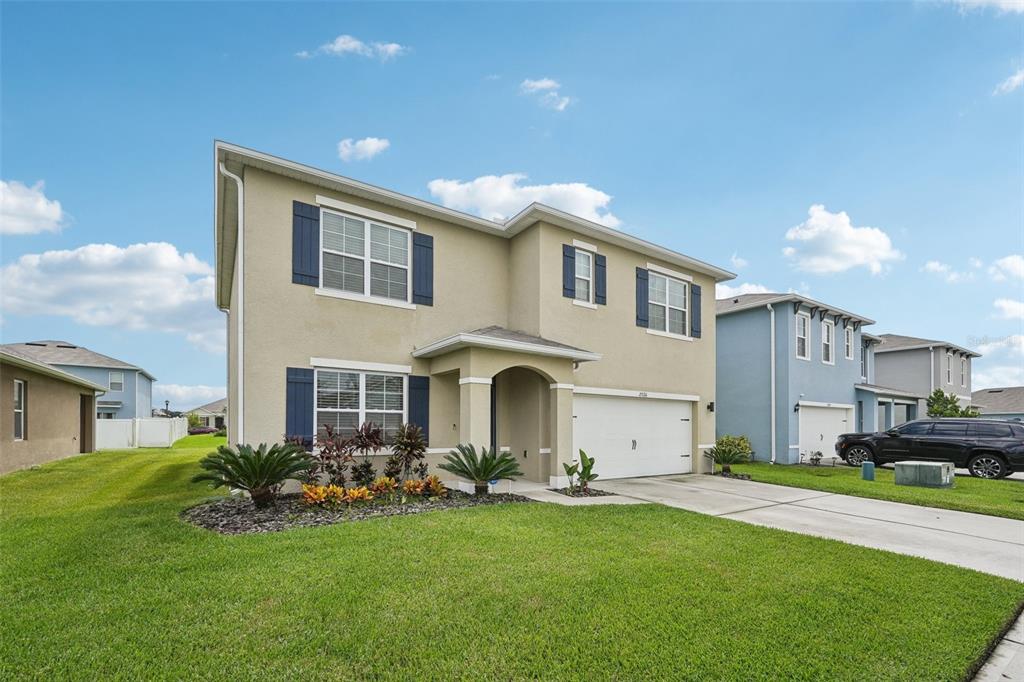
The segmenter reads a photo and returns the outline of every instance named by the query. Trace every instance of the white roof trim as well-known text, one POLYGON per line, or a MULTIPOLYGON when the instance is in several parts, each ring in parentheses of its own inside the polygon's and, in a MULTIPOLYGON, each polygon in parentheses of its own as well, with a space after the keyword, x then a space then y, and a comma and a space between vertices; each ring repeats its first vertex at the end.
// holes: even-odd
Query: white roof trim
POLYGON ((522 352, 532 354, 567 358, 578 361, 593 361, 600 360, 602 356, 593 352, 506 339, 501 339, 488 336, 465 333, 460 333, 439 340, 413 351, 413 357, 419 357, 429 358, 466 347, 479 347, 522 352))
POLYGON ((45 363, 29 359, 0 350, 0 359, 12 365, 81 386, 92 389, 100 393, 106 393, 109 388, 86 380, 45 363))
POLYGON ((881 353, 926 349, 941 348, 951 349, 960 353, 972 357, 982 357, 982 355, 976 352, 950 343, 944 342, 926 343, 890 348, 884 348, 884 338, 883 337, 882 345, 874 350, 876 354, 881 353))

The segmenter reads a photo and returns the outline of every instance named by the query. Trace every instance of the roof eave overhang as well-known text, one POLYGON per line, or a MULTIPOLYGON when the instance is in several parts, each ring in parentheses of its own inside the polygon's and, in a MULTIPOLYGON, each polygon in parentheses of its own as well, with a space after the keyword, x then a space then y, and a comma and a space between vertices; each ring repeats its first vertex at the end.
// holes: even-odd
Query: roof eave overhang
POLYGON ((237 175, 246 165, 294 178, 312 184, 497 236, 509 238, 538 222, 544 221, 602 239, 711 277, 717 282, 735 279, 734 273, 616 230, 540 204, 532 204, 504 223, 499 223, 386 189, 268 154, 222 141, 216 140, 214 144, 215 210, 214 236, 216 256, 216 302, 219 309, 226 310, 230 304, 234 264, 234 245, 237 232, 237 194, 233 182, 226 181, 218 169, 221 163, 237 175))
POLYGON ((418 358, 432 358, 465 348, 475 347, 509 351, 552 357, 560 357, 579 362, 596 361, 601 359, 601 354, 583 350, 550 346, 490 337, 479 335, 462 333, 441 339, 419 349, 414 350, 412 356, 418 358))
POLYGON ((7 363, 54 378, 102 393, 106 392, 107 388, 81 378, 47 364, 39 362, 2 352, 0 352, 0 359, 7 363))
POLYGON ((973 358, 983 357, 980 353, 963 348, 953 344, 942 342, 927 343, 891 348, 885 348, 883 347, 876 349, 875 353, 883 353, 903 351, 940 348, 948 348, 973 358))
POLYGON ((844 317, 859 322, 863 325, 875 324, 875 320, 858 315, 834 306, 830 306, 821 302, 798 295, 786 294, 774 298, 737 306, 723 311, 716 311, 716 316, 726 315, 776 304, 790 302, 797 302, 801 305, 818 309, 834 316, 844 317))

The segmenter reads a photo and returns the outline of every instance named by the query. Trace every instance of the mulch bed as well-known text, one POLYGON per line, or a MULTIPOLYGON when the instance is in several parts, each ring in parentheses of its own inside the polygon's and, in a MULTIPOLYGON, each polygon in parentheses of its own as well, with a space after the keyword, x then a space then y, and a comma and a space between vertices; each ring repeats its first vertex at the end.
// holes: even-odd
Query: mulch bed
POLYGON ((450 489, 446 497, 411 500, 401 504, 378 501, 365 505, 350 507, 319 507, 305 504, 299 494, 282 495, 268 508, 256 509, 248 498, 240 497, 227 498, 201 504, 182 511, 181 518, 197 526, 227 535, 272 532, 302 527, 311 527, 358 521, 390 516, 397 516, 494 504, 533 502, 528 497, 507 493, 478 496, 450 489))
POLYGON ((595 497, 612 496, 616 494, 614 493, 592 488, 587 491, 576 490, 571 492, 568 488, 561 488, 559 489, 549 489, 551 490, 569 497, 595 497))
POLYGON ((722 472, 718 472, 714 475, 718 475, 725 478, 729 478, 739 480, 751 480, 751 476, 750 474, 730 472, 731 473, 722 472))

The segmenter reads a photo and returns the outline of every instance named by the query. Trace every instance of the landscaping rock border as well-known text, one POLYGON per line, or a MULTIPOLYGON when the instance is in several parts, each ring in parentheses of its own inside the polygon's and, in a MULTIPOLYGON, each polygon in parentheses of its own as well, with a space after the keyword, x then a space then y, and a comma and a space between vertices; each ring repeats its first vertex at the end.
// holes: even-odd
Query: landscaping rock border
POLYGON ((509 493, 502 493, 478 496, 451 489, 445 497, 409 500, 404 505, 378 501, 369 505, 339 508, 311 506, 304 503, 298 494, 282 495, 268 508, 256 509, 248 498, 224 498, 200 504, 182 511, 181 517, 188 522, 205 529, 228 535, 273 532, 302 527, 312 527, 359 521, 382 517, 406 515, 495 504, 533 502, 529 498, 509 493))
POLYGON ((587 497, 597 497, 614 496, 615 493, 592 488, 591 488, 586 492, 578 491, 572 492, 567 488, 552 488, 551 491, 570 497, 580 498, 587 497))

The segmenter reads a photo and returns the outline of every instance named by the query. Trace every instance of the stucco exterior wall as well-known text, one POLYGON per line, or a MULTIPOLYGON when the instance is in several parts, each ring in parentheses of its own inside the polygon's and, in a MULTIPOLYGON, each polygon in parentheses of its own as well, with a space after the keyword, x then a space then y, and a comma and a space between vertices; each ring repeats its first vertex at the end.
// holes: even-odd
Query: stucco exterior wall
POLYGON ((4 363, 0 363, 0 474, 79 454, 81 450, 81 396, 85 395, 89 403, 87 407, 92 418, 86 425, 86 451, 93 451, 95 403, 92 391, 73 384, 4 363), (15 379, 26 381, 27 389, 25 439, 14 441, 13 383, 15 379))
POLYGON ((751 441, 757 460, 770 460, 771 428, 770 360, 770 318, 766 308, 760 307, 747 311, 719 317, 717 323, 717 349, 716 426, 717 436, 730 435, 746 435, 751 441))
MULTIPOLYGON (((875 370, 876 384, 920 395, 928 395, 932 389, 932 377, 936 382, 934 387, 941 387, 931 352, 926 348, 901 351, 894 351, 875 354, 875 370)), ((939 351, 935 355, 943 355, 939 351)))
POLYGON ((151 416, 151 381, 137 370, 130 369, 54 364, 59 369, 94 383, 108 388, 99 400, 104 401, 120 401, 121 405, 113 414, 115 419, 127 419, 151 416), (123 376, 123 391, 109 391, 109 379, 111 372, 121 372, 123 376), (148 406, 140 409, 144 405, 148 406))
MULTIPOLYGON (((280 441, 285 431, 286 367, 310 367, 312 357, 411 366, 413 375, 430 375, 430 448, 438 450, 451 447, 471 433, 479 441, 479 424, 467 424, 467 415, 480 409, 487 385, 459 386, 459 376, 489 377, 509 367, 509 352, 479 352, 464 361, 457 354, 431 359, 411 357, 414 350, 455 333, 496 324, 604 354, 600 361, 583 363, 575 373, 570 360, 528 356, 512 360, 542 373, 532 381, 700 395, 694 410, 693 448, 697 470, 704 464, 697 446, 714 441, 714 416, 705 406, 715 399, 715 347, 714 280, 685 270, 703 290, 702 339, 680 340, 651 335, 635 324, 635 269, 653 261, 638 253, 600 242, 595 245, 608 259, 608 303, 594 310, 576 306, 561 294, 561 245, 581 236, 540 222, 509 240, 249 167, 245 170, 244 282, 234 281, 228 325, 229 396, 238 394, 236 312, 244 308, 244 438, 251 443, 280 441), (411 309, 318 295, 316 288, 292 283, 292 201, 315 204, 317 194, 416 222, 417 231, 434 236, 434 305, 411 309), (244 300, 239 308, 240 283, 244 285, 244 300)), ((565 389, 549 389, 535 427, 531 415, 505 416, 506 421, 528 424, 516 438, 514 451, 541 449, 539 442, 564 455, 571 440, 571 415, 565 416, 565 389)), ((229 400, 230 439, 237 440, 237 400, 229 400)), ((537 466, 555 469, 555 460, 537 466)), ((677 271, 680 267, 658 263, 677 271)))

